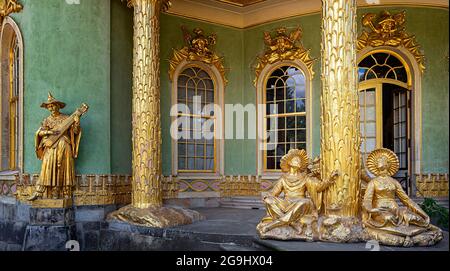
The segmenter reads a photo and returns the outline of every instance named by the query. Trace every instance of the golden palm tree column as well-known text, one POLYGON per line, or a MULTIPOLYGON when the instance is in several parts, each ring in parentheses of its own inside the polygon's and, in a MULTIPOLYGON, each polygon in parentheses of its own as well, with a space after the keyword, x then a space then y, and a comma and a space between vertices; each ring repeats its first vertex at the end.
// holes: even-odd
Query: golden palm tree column
POLYGON ((323 13, 322 18, 322 83, 323 87, 321 101, 322 112, 321 121, 321 170, 322 176, 330 176, 333 170, 339 170, 341 175, 336 182, 326 193, 324 200, 325 214, 329 219, 325 219, 324 224, 329 230, 329 238, 335 241, 348 241, 353 238, 351 233, 353 224, 358 225, 360 182, 360 147, 359 108, 357 80, 356 49, 357 30, 356 19, 356 0, 322 0, 323 13))
POLYGON ((181 208, 175 208, 163 207, 162 189, 161 148, 160 90, 160 46, 159 42, 160 32, 160 13, 167 10, 171 3, 167 0, 128 0, 128 6, 134 8, 134 34, 133 67, 132 127, 133 131, 132 136, 133 149, 132 156, 132 204, 110 214, 109 218, 152 227, 169 227, 184 224, 189 224, 201 218, 197 212, 181 208))

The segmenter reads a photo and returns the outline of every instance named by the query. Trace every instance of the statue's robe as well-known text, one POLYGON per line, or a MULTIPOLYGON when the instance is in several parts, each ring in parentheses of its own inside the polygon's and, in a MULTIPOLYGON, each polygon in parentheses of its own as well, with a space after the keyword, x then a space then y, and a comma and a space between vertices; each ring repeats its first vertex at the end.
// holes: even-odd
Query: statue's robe
POLYGON ((49 136, 40 136, 40 132, 45 131, 55 131, 60 124, 70 116, 61 114, 55 117, 50 116, 45 119, 35 136, 35 149, 38 159, 42 160, 41 170, 37 184, 38 187, 73 187, 75 182, 75 171, 74 158, 77 158, 78 154, 78 149, 81 137, 81 128, 73 125, 67 130, 63 134, 52 146, 48 137, 49 136))
POLYGON ((302 223, 302 218, 307 217, 314 220, 317 219, 319 210, 321 209, 322 201, 322 192, 327 186, 327 184, 314 177, 303 174, 296 176, 290 176, 287 174, 281 177, 272 190, 270 194, 264 199, 267 211, 267 216, 263 218, 262 223, 269 223, 276 220, 284 222, 283 225, 290 225, 296 223, 302 223), (283 198, 280 197, 281 194, 285 194, 283 198))

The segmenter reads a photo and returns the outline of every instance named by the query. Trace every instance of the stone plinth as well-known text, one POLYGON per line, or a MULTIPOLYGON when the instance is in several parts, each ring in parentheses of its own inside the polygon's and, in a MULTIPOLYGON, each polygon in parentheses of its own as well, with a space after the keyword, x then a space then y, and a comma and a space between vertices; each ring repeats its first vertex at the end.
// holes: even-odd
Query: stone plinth
MULTIPOLYGON (((36 208, 35 205, 30 210, 30 224, 27 226, 25 234, 23 250, 28 251, 66 251, 66 243, 71 240, 76 240, 76 235, 75 216, 73 207, 67 208, 36 208)), ((57 200, 56 204, 63 206, 67 203, 63 200, 57 200)))

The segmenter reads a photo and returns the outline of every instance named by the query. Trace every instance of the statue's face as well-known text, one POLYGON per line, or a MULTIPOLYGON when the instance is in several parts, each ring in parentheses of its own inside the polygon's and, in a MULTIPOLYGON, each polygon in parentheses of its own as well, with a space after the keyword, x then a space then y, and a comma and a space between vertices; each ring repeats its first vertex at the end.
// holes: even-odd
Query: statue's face
POLYGON ((395 25, 395 23, 391 21, 387 21, 382 24, 382 29, 384 32, 388 32, 393 29, 394 29, 395 25))
POLYGON ((49 104, 47 107, 47 108, 52 114, 54 113, 59 112, 59 106, 56 104, 49 104))
POLYGON ((300 159, 301 158, 295 157, 290 161, 289 165, 293 168, 295 169, 299 169, 301 167, 301 163, 300 159))
POLYGON ((380 173, 386 173, 389 168, 389 166, 390 166, 387 158, 385 157, 381 157, 378 161, 378 167, 380 171, 380 173))

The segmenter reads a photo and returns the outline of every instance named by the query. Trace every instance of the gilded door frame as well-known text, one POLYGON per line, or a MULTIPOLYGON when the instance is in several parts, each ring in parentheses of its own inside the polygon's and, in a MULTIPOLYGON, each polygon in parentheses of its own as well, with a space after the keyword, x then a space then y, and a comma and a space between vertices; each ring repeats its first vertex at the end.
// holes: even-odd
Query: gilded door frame
POLYGON ((410 127, 411 151, 409 160, 411 165, 411 192, 414 194, 416 190, 415 176, 422 172, 422 104, 422 90, 421 86, 422 76, 422 72, 413 55, 406 49, 402 47, 395 47, 383 46, 375 48, 368 46, 357 53, 357 61, 358 65, 367 56, 377 53, 387 53, 393 55, 401 61, 407 71, 408 79, 405 85, 398 84, 401 82, 395 80, 383 79, 385 83, 391 83, 396 82, 395 84, 402 86, 409 90, 410 94, 411 105, 410 109, 411 115, 409 118, 410 122, 410 127))

